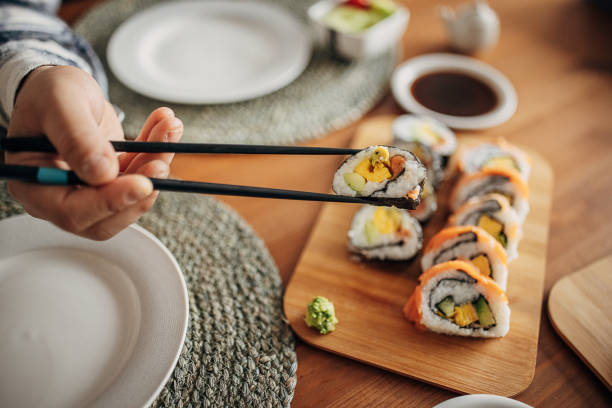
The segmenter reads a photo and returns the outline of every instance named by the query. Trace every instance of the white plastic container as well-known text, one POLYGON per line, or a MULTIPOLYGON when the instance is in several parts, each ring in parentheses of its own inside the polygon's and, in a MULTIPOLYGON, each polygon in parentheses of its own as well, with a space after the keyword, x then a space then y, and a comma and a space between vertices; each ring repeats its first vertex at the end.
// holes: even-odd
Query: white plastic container
POLYGON ((358 33, 342 33, 331 28, 323 21, 325 15, 333 8, 343 3, 343 0, 322 0, 311 6, 308 11, 308 15, 314 29, 317 41, 325 46, 329 47, 332 54, 349 59, 356 59, 370 57, 380 54, 395 46, 400 39, 406 28, 409 20, 409 11, 399 6, 395 12, 372 26, 358 33))

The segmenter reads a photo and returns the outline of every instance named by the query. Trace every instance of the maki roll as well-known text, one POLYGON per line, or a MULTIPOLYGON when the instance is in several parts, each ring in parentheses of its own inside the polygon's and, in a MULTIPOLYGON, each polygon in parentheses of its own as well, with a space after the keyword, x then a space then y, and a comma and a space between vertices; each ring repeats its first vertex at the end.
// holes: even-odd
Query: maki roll
POLYGON ((404 314, 407 319, 414 322, 417 328, 424 330, 428 329, 435 332, 454 335, 477 337, 501 337, 506 335, 509 329, 510 311, 507 298, 504 292, 494 281, 479 274, 472 264, 462 261, 450 261, 433 266, 421 275, 419 279, 420 283, 404 307, 404 314))
POLYGON ((367 205, 361 208, 354 216, 351 227, 348 233, 348 247, 350 251, 361 255, 368 259, 389 260, 408 260, 414 257, 422 247, 423 238, 420 224, 410 215, 408 211, 391 207, 379 207, 367 205))
POLYGON ((449 219, 449 225, 456 226, 464 226, 468 225, 481 227, 500 243, 505 250, 510 261, 518 257, 517 247, 522 235, 522 231, 519 218, 515 211, 510 205, 508 199, 504 196, 496 193, 492 193, 480 197, 476 197, 469 200, 458 209, 449 219))
POLYGON ((414 154, 399 148, 383 146, 371 146, 347 158, 335 173, 332 186, 333 190, 336 194, 355 197, 367 197, 376 198, 386 205, 393 205, 399 208, 414 209, 418 206, 421 197, 426 176, 426 169, 414 154))
POLYGON ((470 226, 462 226, 445 228, 435 235, 429 242, 424 251, 421 261, 423 271, 427 270, 436 264, 458 259, 472 263, 480 274, 492 279, 504 290, 506 289, 507 277, 508 273, 506 252, 497 241, 481 228, 470 226))
POLYGON ((515 209, 520 221, 523 222, 529 210, 528 195, 528 188, 526 183, 520 176, 518 172, 505 169, 485 169, 478 172, 470 174, 464 174, 455 185, 450 197, 450 205, 453 212, 457 211, 461 205, 467 202, 469 198, 482 196, 491 193, 497 193, 505 196, 508 200, 511 206, 515 209))
POLYGON ((437 200, 436 195, 434 189, 428 179, 425 182, 420 202, 416 209, 409 212, 414 217, 421 223, 426 223, 431 217, 437 209, 437 200))
POLYGON ((449 158, 452 156, 456 149, 457 145, 455 134, 445 125, 437 120, 430 117, 407 114, 402 115, 395 119, 392 126, 394 137, 397 143, 417 141, 431 147, 433 151, 440 155, 442 162, 442 168, 445 169, 448 163, 449 158))
POLYGON ((457 156, 457 170, 462 173, 473 173, 485 169, 506 169, 519 172, 522 179, 528 181, 530 170, 530 161, 527 155, 523 151, 500 138, 497 142, 493 142, 479 143, 461 148, 457 156))
POLYGON ((432 186, 437 189, 444 177, 444 170, 442 167, 442 161, 440 155, 434 151, 431 147, 423 143, 416 141, 404 141, 396 140, 395 146, 411 152, 424 164, 427 169, 427 177, 431 182, 432 186))

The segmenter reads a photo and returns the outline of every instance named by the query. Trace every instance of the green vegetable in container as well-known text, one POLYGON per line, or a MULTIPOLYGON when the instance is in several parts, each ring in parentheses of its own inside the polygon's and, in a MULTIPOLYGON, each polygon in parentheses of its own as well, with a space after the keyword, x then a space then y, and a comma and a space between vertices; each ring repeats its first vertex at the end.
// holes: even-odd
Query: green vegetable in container
POLYGON ((338 321, 335 315, 335 311, 333 303, 326 298, 321 296, 317 296, 308 304, 306 317, 305 318, 305 322, 308 327, 312 327, 319 330, 320 334, 326 334, 332 332, 335 328, 335 326, 338 321))

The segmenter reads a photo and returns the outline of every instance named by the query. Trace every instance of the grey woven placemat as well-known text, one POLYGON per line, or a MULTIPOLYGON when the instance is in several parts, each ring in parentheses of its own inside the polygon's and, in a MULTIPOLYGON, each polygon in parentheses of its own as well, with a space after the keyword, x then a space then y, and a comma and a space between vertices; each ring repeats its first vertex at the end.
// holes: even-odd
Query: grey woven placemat
MULTIPOLYGON (((315 48, 310 63, 301 76, 288 86, 269 95, 245 102, 219 105, 193 106, 167 103, 150 99, 133 92, 121 84, 112 74, 105 60, 107 42, 114 29, 129 16, 161 0, 108 0, 93 9, 75 24, 75 30, 89 41, 102 60, 109 78, 109 92, 111 101, 125 111, 124 131, 128 137, 136 137, 149 112, 161 105, 170 106, 186 124, 183 141, 219 143, 274 144, 290 144, 306 140, 347 125, 371 109, 387 90, 389 78, 395 63, 394 54, 390 53, 373 59, 350 63, 333 60, 326 51, 315 48)), ((315 1, 311 0, 266 0, 288 9, 306 24, 306 10, 315 1)))
MULTIPOLYGON (((158 237, 175 256, 184 274, 189 296, 190 313, 186 339, 175 370, 152 407, 289 407, 296 383, 297 358, 294 349, 294 338, 282 316, 282 293, 281 282, 275 265, 262 242, 236 213, 214 199, 202 196, 162 193, 153 209, 140 219, 140 224, 158 237)), ((7 194, 4 182, 0 182, 0 219, 21 213, 24 209, 7 194)))

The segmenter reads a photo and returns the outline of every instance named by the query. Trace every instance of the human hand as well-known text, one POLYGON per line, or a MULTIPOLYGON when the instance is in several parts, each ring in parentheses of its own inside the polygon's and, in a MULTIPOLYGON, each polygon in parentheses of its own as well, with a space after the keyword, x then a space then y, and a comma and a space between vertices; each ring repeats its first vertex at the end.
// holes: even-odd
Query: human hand
MULTIPOLYGON (((45 186, 15 181, 7 182, 9 193, 19 201, 30 215, 46 220, 69 232, 95 240, 106 240, 117 234, 151 208, 158 194, 147 177, 166 178, 169 173, 169 166, 174 154, 115 153, 109 140, 124 140, 123 131, 112 106, 106 101, 100 88, 91 76, 78 68, 66 66, 44 66, 36 69, 26 78, 17 96, 8 129, 8 137, 22 137, 46 135, 57 150, 57 154, 29 152, 5 153, 6 163, 36 166, 54 167, 74 170, 80 178, 92 186, 45 186), (126 175, 117 177, 119 170, 126 175)), ((182 137, 183 125, 169 108, 158 108, 149 115, 137 140, 148 141, 176 142, 182 137)))

